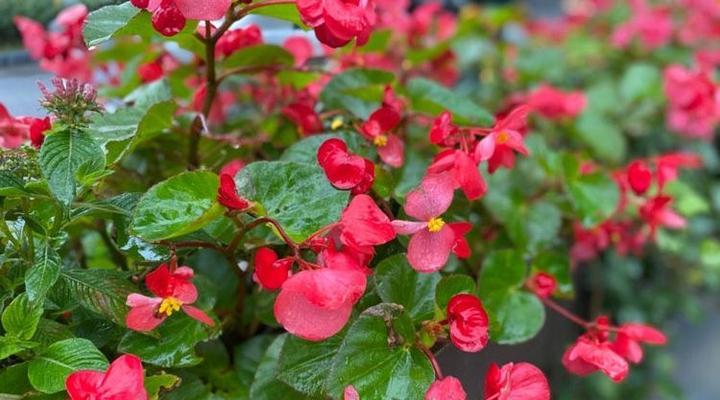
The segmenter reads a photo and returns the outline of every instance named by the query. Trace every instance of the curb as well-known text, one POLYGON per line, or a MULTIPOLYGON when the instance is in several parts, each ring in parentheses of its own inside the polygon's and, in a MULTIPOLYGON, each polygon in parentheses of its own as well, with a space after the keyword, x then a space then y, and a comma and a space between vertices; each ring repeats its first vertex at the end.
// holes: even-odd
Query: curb
POLYGON ((29 64, 34 62, 29 55, 25 50, 9 50, 5 51, 0 51, 0 68, 6 67, 29 64))

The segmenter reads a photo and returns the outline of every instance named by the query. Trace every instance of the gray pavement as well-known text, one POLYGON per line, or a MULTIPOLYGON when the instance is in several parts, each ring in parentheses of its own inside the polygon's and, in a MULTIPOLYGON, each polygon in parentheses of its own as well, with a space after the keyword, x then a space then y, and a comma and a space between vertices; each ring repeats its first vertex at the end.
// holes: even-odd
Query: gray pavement
POLYGON ((34 116, 42 116, 45 114, 39 104, 41 93, 37 85, 37 81, 42 81, 47 84, 51 77, 51 75, 42 71, 34 64, 20 65, 0 68, 0 103, 4 104, 13 116, 23 115, 34 116))

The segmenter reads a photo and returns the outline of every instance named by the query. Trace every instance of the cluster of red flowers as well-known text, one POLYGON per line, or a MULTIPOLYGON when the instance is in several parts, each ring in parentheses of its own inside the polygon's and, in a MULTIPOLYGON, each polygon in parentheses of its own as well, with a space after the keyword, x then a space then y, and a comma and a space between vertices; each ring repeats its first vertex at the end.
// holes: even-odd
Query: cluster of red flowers
POLYGON ((574 242, 570 254, 574 264, 594 259, 598 254, 613 245, 620 254, 640 253, 646 242, 654 240, 658 228, 679 229, 685 227, 686 221, 671 208, 673 199, 665 190, 667 183, 677 179, 680 168, 699 168, 703 163, 697 155, 686 153, 671 153, 644 160, 635 160, 624 169, 614 173, 615 180, 620 190, 620 197, 615 214, 611 218, 592 228, 587 228, 578 223, 574 224, 574 242), (631 210, 635 210, 641 221, 637 222, 625 215, 634 215, 631 210))
POLYGON ((193 20, 216 20, 222 18, 230 6, 232 0, 131 0, 131 3, 136 7, 147 10, 152 13, 152 23, 154 28, 163 35, 168 36, 173 36, 182 31, 185 26, 188 19, 193 20))
POLYGON ((13 117, 2 103, 0 103, 0 148, 16 148, 29 140, 34 147, 39 148, 43 143, 45 133, 53 127, 50 118, 46 117, 42 119, 33 117, 27 117, 23 116, 17 117, 13 117))
POLYGON ((39 61, 41 68, 63 78, 72 78, 87 82, 92 81, 92 71, 89 64, 90 56, 88 50, 85 46, 82 35, 82 27, 89 10, 84 5, 80 4, 63 10, 54 21, 59 30, 55 31, 47 31, 43 25, 26 17, 17 16, 13 19, 22 36, 24 46, 32 58, 39 61))
POLYGON ((715 129, 720 121, 720 94, 717 83, 713 81, 712 74, 714 66, 699 62, 697 68, 689 69, 680 65, 671 65, 664 70, 664 90, 668 100, 667 123, 670 129, 682 134, 707 140, 712 139, 715 129))
POLYGON ((105 372, 90 370, 84 370, 76 371, 69 375, 65 383, 70 400, 91 400, 98 399, 131 400, 147 400, 148 396, 144 386, 144 373, 141 361, 137 356, 127 354, 121 356, 114 360, 105 372))

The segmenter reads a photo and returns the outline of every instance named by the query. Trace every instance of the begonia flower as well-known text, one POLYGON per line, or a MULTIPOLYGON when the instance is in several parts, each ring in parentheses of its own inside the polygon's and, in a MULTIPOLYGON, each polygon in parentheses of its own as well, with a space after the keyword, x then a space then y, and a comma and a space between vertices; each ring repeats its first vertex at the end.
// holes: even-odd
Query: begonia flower
POLYGON ((402 119, 403 102, 397 98, 392 88, 389 86, 385 88, 384 97, 382 105, 369 116, 368 120, 363 123, 360 128, 360 133, 374 144, 382 161, 388 165, 397 168, 401 167, 404 163, 404 142, 396 135, 391 133, 400 123, 402 119))
POLYGON ((368 246, 377 246, 388 242, 395 238, 396 233, 390 220, 386 214, 382 212, 370 196, 362 194, 354 197, 348 206, 343 212, 340 221, 340 239, 343 244, 356 248, 368 246))
POLYGON ((217 57, 222 56, 226 57, 243 48, 261 44, 263 43, 263 39, 262 32, 258 26, 253 24, 244 28, 231 29, 220 37, 216 45, 217 57))
POLYGON ((486 375, 485 382, 485 400, 548 400, 551 398, 550 393, 550 387, 546 377, 540 369, 530 363, 522 362, 520 363, 508 363, 500 367, 496 363, 492 363, 486 375))
POLYGON ((480 172, 476 161, 468 154, 464 150, 447 149, 438 154, 428 168, 428 173, 433 174, 439 174, 447 171, 455 184, 455 188, 460 188, 468 199, 472 201, 484 195, 487 191, 487 185, 480 172))
POLYGON ((429 133, 430 142, 433 144, 445 146, 451 146, 455 145, 455 140, 452 140, 455 135, 459 132, 459 127, 452 123, 452 115, 448 111, 444 111, 434 120, 429 133))
POLYGON ((639 211, 640 215, 650 228, 650 237, 654 237, 655 232, 658 228, 665 227, 671 229, 680 229, 686 227, 686 220, 670 208, 674 198, 668 196, 660 195, 649 199, 640 207, 639 211))
POLYGON ((452 376, 447 376, 442 379, 438 379, 432 383, 425 395, 424 400, 467 400, 467 395, 462 386, 461 382, 456 378, 452 376))
POLYGON ((375 168, 372 162, 360 156, 350 153, 344 141, 336 138, 327 139, 318 149, 317 156, 318 163, 323 169, 328 179, 333 186, 344 191, 350 189, 355 194, 364 193, 368 191, 374 182, 375 174, 375 168))
POLYGON ((266 290, 278 290, 282 285, 290 276, 290 270, 294 262, 294 258, 287 258, 279 259, 276 253, 271 249, 263 246, 256 251, 254 259, 254 267, 253 280, 266 290))
POLYGON ((250 207, 250 202, 246 199, 238 194, 236 183, 234 177, 228 174, 220 174, 220 184, 218 190, 217 199, 220 204, 231 210, 244 210, 250 207))
POLYGON ((147 10, 152 13, 152 23, 154 28, 163 35, 168 36, 173 36, 180 32, 185 26, 187 20, 216 20, 224 17, 231 4, 231 0, 133 0, 132 4, 136 7, 147 10))
POLYGON ((90 370, 81 370, 71 373, 66 379, 65 384, 70 400, 144 400, 148 398, 144 385, 144 372, 140 358, 130 354, 125 354, 113 361, 105 372, 90 370))
POLYGON ((360 400, 360 397, 357 391, 354 387, 354 386, 350 385, 350 386, 345 387, 343 395, 343 400, 360 400))
POLYGON ((534 274, 529 280, 527 284, 531 291, 541 298, 548 298, 554 293, 557 288, 557 281, 554 276, 546 272, 541 271, 534 274))
POLYGON ((506 116, 497 120, 490 132, 487 136, 478 142, 475 149, 475 157, 476 161, 488 161, 488 171, 492 173, 501 166, 511 169, 514 165, 515 161, 515 156, 514 152, 518 152, 524 155, 530 154, 524 144, 524 139, 521 132, 525 129, 527 122, 527 117, 530 110, 530 106, 524 105, 514 109, 506 116))
POLYGON ((328 46, 336 48, 344 46, 354 39, 358 45, 364 45, 368 40, 372 29, 376 22, 375 5, 373 0, 297 0, 296 5, 303 22, 308 26, 314 29, 315 34, 319 41, 328 46))
POLYGON ((321 120, 319 116, 315 111, 312 105, 305 101, 300 101, 290 104, 282 109, 282 114, 296 125, 301 135, 305 136, 322 132, 324 128, 321 120))
POLYGON ((528 95, 527 102, 530 107, 541 115, 549 119, 573 118, 582 112, 586 105, 586 99, 583 93, 579 91, 566 92, 546 84, 542 84, 528 95))
POLYGON ((126 303, 131 308, 126 317, 126 325, 130 329, 142 332, 148 332, 154 329, 174 313, 182 310, 186 314, 192 318, 209 326, 213 326, 214 322, 205 312, 191 305, 197 300, 198 295, 196 287, 192 282, 194 273, 191 268, 183 266, 171 271, 167 264, 161 264, 158 268, 148 274, 145 278, 145 285, 155 297, 150 297, 135 293, 128 295, 126 303))
POLYGON ((466 352, 476 352, 481 350, 487 345, 489 337, 488 333, 489 325, 489 321, 488 316, 479 298, 473 295, 467 294, 457 294, 451 298, 447 306, 447 318, 450 328, 450 338, 453 344, 459 349, 466 352))
POLYGON ((660 331, 647 325, 635 323, 626 323, 619 327, 616 337, 611 346, 615 352, 630 362, 637 364, 643 359, 643 350, 640 344, 645 343, 655 345, 664 345, 668 342, 666 336, 660 331))
POLYGON ((652 172, 644 161, 636 160, 630 164, 627 170, 627 178, 630 188, 638 195, 643 195, 649 188, 652 182, 652 172))

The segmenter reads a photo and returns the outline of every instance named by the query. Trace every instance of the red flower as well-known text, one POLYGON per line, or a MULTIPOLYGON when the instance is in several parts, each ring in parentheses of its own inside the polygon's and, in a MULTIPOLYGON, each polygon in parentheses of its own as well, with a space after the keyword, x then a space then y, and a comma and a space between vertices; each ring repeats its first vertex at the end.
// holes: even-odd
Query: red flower
POLYGON ((389 133, 398 126, 402 119, 403 102, 396 97, 392 89, 389 85, 385 90, 383 103, 380 108, 373 112, 365 122, 361 126, 360 132, 365 137, 373 142, 377 149, 378 154, 384 163, 393 167, 398 168, 402 166, 404 162, 404 144, 399 137, 389 133))
POLYGON ((141 65, 137 69, 137 73, 143 83, 147 83, 155 81, 160 79, 163 77, 164 73, 162 66, 158 59, 141 65))
POLYGON ((328 263, 327 267, 311 270, 304 270, 292 276, 283 284, 274 306, 274 314, 277 321, 290 333, 301 338, 312 341, 321 341, 334 335, 344 327, 350 316, 353 306, 361 297, 365 290, 366 284, 366 274, 353 263, 342 264, 328 263))
POLYGON ((229 162, 222 167, 219 172, 219 175, 228 175, 232 177, 235 177, 239 171, 245 167, 245 163, 240 159, 236 159, 229 162))
POLYGON ((295 60, 295 66, 302 66, 313 56, 314 52, 313 43, 309 41, 306 37, 300 36, 293 36, 285 40, 283 47, 291 53, 295 60))
POLYGON ((148 398, 144 385, 144 373, 141 361, 137 356, 127 354, 119 357, 111 363, 106 372, 83 370, 74 372, 67 377, 65 384, 70 400, 144 400, 148 398))
POLYGON ((194 273, 191 268, 183 266, 171 272, 166 264, 161 264, 158 268, 148 274, 145 279, 146 286, 155 297, 149 297, 136 293, 128 295, 126 303, 131 308, 126 318, 126 324, 129 329, 147 333, 155 328, 175 312, 181 310, 194 319, 213 327, 214 322, 209 316, 199 309, 190 305, 195 302, 198 296, 197 290, 192 281, 194 273))
POLYGON ((632 15, 630 20, 618 26, 613 33, 612 38, 613 45, 622 48, 627 46, 636 36, 647 49, 651 50, 664 45, 671 40, 673 32, 673 23, 671 13, 669 9, 662 7, 651 7, 647 5, 645 0, 635 0, 630 2, 632 15))
POLYGON ((373 0, 297 0, 297 7, 304 23, 315 30, 315 34, 319 41, 331 47, 342 47, 355 38, 358 45, 363 45, 368 41, 372 28, 376 21, 375 6, 373 0))
POLYGON ((340 220, 340 241, 347 246, 357 249, 363 247, 380 245, 388 242, 395 238, 396 234, 392 224, 386 214, 381 211, 371 197, 367 195, 361 194, 354 197, 346 209, 344 210, 340 220))
POLYGON ((485 382, 485 400, 550 400, 550 388, 547 380, 542 371, 535 366, 529 363, 522 362, 520 363, 509 363, 499 367, 493 363, 490 367, 486 375, 485 382))
POLYGON ((296 125, 297 125, 301 135, 305 136, 324 131, 324 128, 319 116, 308 102, 296 102, 287 106, 282 109, 282 114, 296 125))
POLYGON ((457 257, 463 259, 468 258, 471 254, 471 250, 467 240, 465 237, 470 231, 472 228, 472 224, 465 222, 454 222, 448 224, 454 232, 455 236, 455 242, 453 246, 452 251, 457 257))
POLYGON ((467 294, 457 294, 451 298, 447 306, 447 316, 450 326, 450 338, 454 345, 459 349, 466 352, 476 352, 482 350, 487 344, 489 338, 488 331, 489 322, 487 314, 482 305, 480 299, 473 295, 467 294))
POLYGON ((253 280, 267 290, 278 290, 288 278, 290 273, 290 269, 294 262, 294 258, 285 258, 278 260, 277 254, 270 248, 263 247, 258 249, 255 254, 253 280))
POLYGON ((350 386, 345 387, 344 391, 343 400, 360 400, 359 394, 358 393, 354 386, 350 385, 350 386))
POLYGON ((616 383, 624 380, 630 370, 627 361, 613 350, 611 345, 603 335, 597 335, 589 333, 579 337, 576 343, 569 347, 563 355, 562 362, 566 369, 570 372, 580 376, 585 376, 595 372, 600 371, 612 379, 616 383))
POLYGON ((225 33, 217 42, 216 48, 217 52, 217 56, 222 56, 226 57, 239 50, 246 47, 262 44, 263 42, 262 32, 257 25, 251 25, 245 28, 232 29, 225 33))
POLYGON ((222 18, 230 6, 232 0, 133 0, 132 3, 135 7, 146 9, 152 13, 152 22, 155 29, 160 33, 166 36, 172 36, 178 33, 184 28, 187 19, 196 20, 216 20, 222 18))
POLYGON ((506 117, 498 119, 494 125, 490 133, 478 143, 475 149, 475 157, 476 161, 488 161, 488 169, 491 174, 499 167, 513 168, 515 161, 514 150, 524 155, 530 154, 524 144, 524 140, 521 132, 525 130, 527 122, 527 117, 530 110, 530 106, 524 105, 512 110, 506 117))
POLYGON ((218 191, 217 199, 220 204, 231 210, 244 210, 250 207, 250 202, 246 199, 238 195, 235 181, 232 175, 226 174, 220 174, 220 185, 218 191))
POLYGON ((463 388, 461 383, 457 378, 450 376, 446 376, 445 378, 434 381, 429 388, 423 400, 467 400, 467 395, 463 388))
POLYGON ((583 93, 579 91, 569 92, 565 92, 544 83, 528 95, 527 101, 529 106, 546 118, 553 119, 571 118, 576 116, 582 112, 586 105, 586 99, 583 93))
POLYGON ((45 133, 53 128, 49 117, 42 118, 44 119, 33 118, 29 128, 29 135, 31 143, 34 147, 40 149, 45 139, 45 133))
POLYGON ((671 205, 673 200, 670 196, 659 195, 649 199, 640 207, 639 211, 640 215, 650 228, 650 237, 654 237, 656 230, 661 227, 666 227, 672 229, 680 229, 686 227, 686 220, 681 216, 671 209, 671 205))
POLYGON ((351 189, 354 194, 367 192, 373 184, 375 175, 374 168, 374 164, 370 161, 360 156, 349 153, 347 146, 343 140, 335 138, 331 138, 322 143, 318 150, 317 157, 318 162, 325 172, 328 179, 334 187, 343 190, 351 189))
POLYGON ((433 174, 437 174, 445 172, 449 172, 455 184, 455 188, 460 188, 469 200, 474 200, 484 195, 487 191, 487 186, 478 168, 477 164, 473 158, 465 152, 461 150, 447 149, 440 153, 434 158, 433 162, 428 168, 428 173, 433 174))
POLYGON ((718 103, 717 88, 711 77, 711 72, 704 70, 691 70, 679 65, 670 65, 664 72, 664 90, 669 106, 667 122, 670 128, 684 135, 706 139, 710 139, 720 119, 720 114, 718 110, 718 103))
POLYGON ((630 164, 627 170, 627 179, 631 189, 638 195, 643 195, 649 188, 652 182, 652 172, 644 161, 636 160, 630 164))
POLYGON ((641 342, 656 345, 664 345, 668 342, 666 336, 660 331, 652 327, 646 325, 633 323, 628 323, 620 326, 615 340, 611 346, 612 350, 629 361, 636 364, 642 360, 643 356, 643 351, 640 345, 641 342))
POLYGON ((537 296, 541 298, 545 298, 550 297, 554 293, 557 288, 557 282, 554 276, 548 273, 544 272, 538 272, 532 276, 527 285, 537 296))
POLYGON ((445 223, 441 216, 449 207, 453 198, 453 180, 446 174, 440 175, 429 175, 425 177, 419 186, 407 195, 404 209, 406 214, 417 219, 417 221, 394 220, 392 224, 398 234, 412 235, 408 247, 408 260, 411 266, 417 271, 427 273, 435 272, 444 266, 455 244, 456 237, 452 228, 445 223))
POLYGON ((451 139, 459 132, 459 128, 452 123, 452 116, 448 111, 444 111, 434 121, 429 133, 430 142, 437 145, 448 146, 452 146, 456 143, 451 139))
POLYGON ((662 191, 666 183, 677 179, 679 169, 682 168, 694 168, 693 169, 701 167, 703 163, 701 158, 698 155, 690 153, 670 153, 659 156, 655 159, 656 165, 656 173, 659 189, 662 191))

